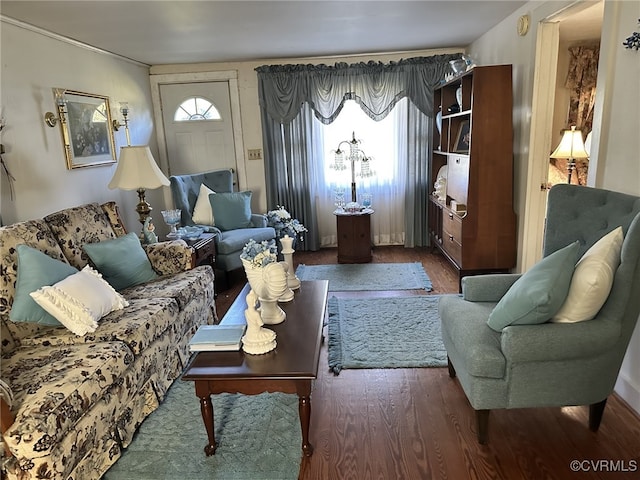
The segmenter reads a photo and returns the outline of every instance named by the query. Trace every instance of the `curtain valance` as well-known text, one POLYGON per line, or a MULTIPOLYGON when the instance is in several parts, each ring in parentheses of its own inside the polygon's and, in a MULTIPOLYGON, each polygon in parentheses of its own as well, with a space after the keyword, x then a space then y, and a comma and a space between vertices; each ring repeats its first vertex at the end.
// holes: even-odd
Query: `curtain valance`
POLYGON ((307 64, 267 65, 256 68, 258 75, 259 100, 262 108, 271 118, 282 124, 288 124, 297 116, 305 102, 311 106, 316 117, 324 124, 330 124, 339 113, 346 100, 351 99, 357 101, 365 113, 374 120, 382 120, 399 100, 406 96, 423 114, 433 117, 433 102, 432 91, 450 70, 449 61, 460 57, 459 53, 426 57, 416 57, 388 63, 370 61, 352 64, 341 62, 332 66, 307 64))

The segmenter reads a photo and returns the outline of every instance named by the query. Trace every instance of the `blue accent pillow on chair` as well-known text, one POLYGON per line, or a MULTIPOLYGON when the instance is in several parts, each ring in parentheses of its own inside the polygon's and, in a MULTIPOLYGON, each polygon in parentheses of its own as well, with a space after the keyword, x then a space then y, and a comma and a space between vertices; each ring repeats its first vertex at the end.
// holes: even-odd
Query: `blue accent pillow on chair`
POLYGON ((82 247, 97 269, 108 283, 116 290, 122 290, 126 288, 150 281, 158 277, 153 268, 136 234, 132 232, 116 239, 86 244, 82 247))
POLYGON ((539 324, 550 320, 560 309, 567 297, 570 285, 578 258, 579 242, 576 241, 542 259, 514 283, 494 308, 489 317, 487 323, 494 330, 500 332, 507 326, 512 325, 539 324))
POLYGON ((251 227, 251 205, 252 191, 242 191, 244 192, 222 193, 218 193, 209 196, 216 228, 224 231, 247 228, 251 227))

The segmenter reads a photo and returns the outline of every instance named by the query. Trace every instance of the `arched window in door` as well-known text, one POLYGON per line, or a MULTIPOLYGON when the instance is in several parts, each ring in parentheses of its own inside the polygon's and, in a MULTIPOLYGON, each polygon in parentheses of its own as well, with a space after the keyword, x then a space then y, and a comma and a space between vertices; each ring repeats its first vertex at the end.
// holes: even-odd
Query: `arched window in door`
POLYGON ((174 121, 179 122, 190 121, 213 120, 220 120, 221 118, 219 111, 209 100, 201 97, 191 97, 181 103, 174 113, 174 121))

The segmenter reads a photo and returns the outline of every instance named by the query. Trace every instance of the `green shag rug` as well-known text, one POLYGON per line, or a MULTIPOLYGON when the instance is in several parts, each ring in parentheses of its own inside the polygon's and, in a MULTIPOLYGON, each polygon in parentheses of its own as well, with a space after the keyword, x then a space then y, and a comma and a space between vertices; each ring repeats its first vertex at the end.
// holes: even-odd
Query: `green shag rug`
POLYGON ((331 297, 328 303, 328 361, 330 370, 337 375, 343 369, 431 367, 446 366, 446 351, 442 341, 438 308, 439 296, 414 296, 404 297, 357 299, 342 299, 331 297))
POLYGON ((208 441, 200 410, 200 400, 195 396, 193 383, 177 380, 170 389, 163 403, 142 424, 133 441, 120 458, 104 475, 104 480, 270 480, 297 479, 302 456, 300 423, 298 413, 298 399, 296 395, 277 393, 267 393, 251 396, 232 394, 213 395, 215 431, 217 446, 216 454, 207 458, 203 450, 208 441))
POLYGON ((329 280, 329 291, 379 291, 424 289, 428 291, 432 291, 432 284, 421 263, 377 263, 355 264, 309 265, 300 264, 296 270, 296 276, 301 280, 329 280))

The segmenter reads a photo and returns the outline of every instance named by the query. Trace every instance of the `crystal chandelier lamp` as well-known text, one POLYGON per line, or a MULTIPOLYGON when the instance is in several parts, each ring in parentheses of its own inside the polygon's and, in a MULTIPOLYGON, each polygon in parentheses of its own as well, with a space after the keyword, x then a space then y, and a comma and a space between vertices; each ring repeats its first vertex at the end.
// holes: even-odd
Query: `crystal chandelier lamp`
POLYGON ((351 173, 351 196, 352 202, 356 202, 357 197, 356 192, 356 165, 359 165, 359 170, 358 177, 363 178, 372 177, 375 173, 371 167, 372 158, 367 156, 363 150, 359 147, 361 141, 356 139, 354 131, 351 140, 346 140, 339 143, 338 147, 334 152, 334 163, 329 167, 337 171, 345 171, 350 165, 351 173), (346 147, 342 148, 344 144, 348 145, 348 153, 346 147))

